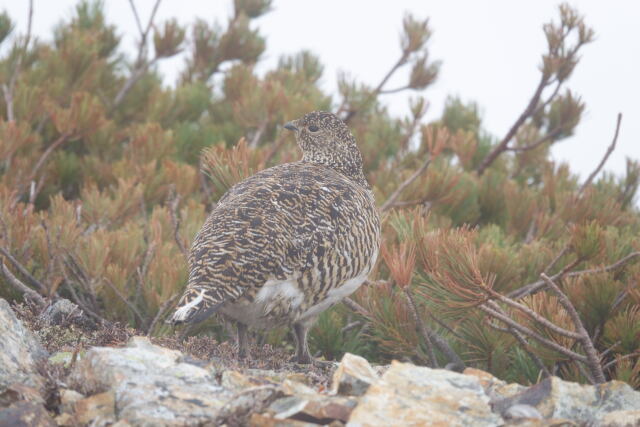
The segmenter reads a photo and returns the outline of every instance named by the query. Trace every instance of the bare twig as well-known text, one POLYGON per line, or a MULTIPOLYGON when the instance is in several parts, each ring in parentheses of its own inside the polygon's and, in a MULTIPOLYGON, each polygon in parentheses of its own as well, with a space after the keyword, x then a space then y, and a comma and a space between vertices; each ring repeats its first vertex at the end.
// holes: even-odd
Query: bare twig
POLYGON ((560 135, 562 131, 562 126, 558 126, 553 130, 544 135, 534 142, 525 146, 507 147, 506 150, 516 152, 523 152, 532 150, 553 139, 560 135))
POLYGON ((422 321, 419 316, 415 302, 408 287, 404 287, 403 292, 406 298, 408 307, 417 329, 424 341, 427 348, 427 352, 429 364, 429 367, 433 368, 437 368, 439 367, 438 363, 428 329, 422 321))
POLYGON ((17 290, 21 292, 26 298, 34 300, 40 308, 46 307, 46 302, 42 296, 38 293, 32 289, 27 286, 11 273, 4 263, 4 260, 0 260, 0 272, 7 282, 11 285, 17 290))
POLYGON ((548 339, 515 321, 508 316, 501 313, 493 308, 491 308, 489 304, 483 304, 478 306, 478 308, 487 314, 515 329, 525 335, 539 342, 543 345, 568 357, 574 360, 580 361, 587 364, 587 358, 583 355, 577 353, 568 349, 553 341, 548 339))
POLYGON ((7 111, 7 121, 11 122, 15 120, 13 100, 14 98, 14 91, 18 76, 21 71, 22 62, 28 48, 31 39, 33 16, 33 0, 29 0, 28 18, 27 31, 22 48, 18 54, 13 72, 12 73, 8 85, 3 84, 3 90, 7 111))
POLYGON ((482 175, 485 170, 492 164, 499 155, 506 151, 511 140, 516 134, 520 128, 531 115, 537 110, 543 91, 548 84, 549 78, 543 73, 534 93, 525 109, 511 127, 507 133, 502 139, 481 162, 477 169, 478 175, 482 175))
POLYGON ((46 293, 47 291, 47 287, 32 275, 29 272, 16 258, 12 256, 10 252, 4 247, 0 247, 0 253, 9 260, 9 261, 20 274, 24 276, 32 287, 38 288, 41 292, 46 293))
POLYGON ((543 271, 547 275, 554 267, 561 258, 569 251, 570 247, 568 245, 563 247, 563 248, 545 268, 543 271))
POLYGON ((579 339, 583 336, 579 333, 564 329, 551 322, 530 308, 494 291, 495 292, 491 292, 491 296, 504 303, 524 313, 536 322, 558 334, 573 339, 579 339))
POLYGON ((618 113, 615 131, 613 139, 611 143, 607 149, 605 154, 596 168, 589 176, 582 185, 578 191, 578 194, 582 194, 586 188, 590 185, 602 168, 614 150, 615 149, 619 133, 622 118, 622 114, 618 113))
POLYGON ((87 303, 84 299, 80 298, 67 276, 66 272, 63 269, 63 273, 65 277, 65 282, 74 302, 88 315, 93 318, 101 324, 109 324, 111 323, 98 314, 90 308, 89 308, 87 303))
MULTIPOLYGON (((640 256, 640 250, 629 254, 614 263, 610 265, 599 268, 580 270, 579 271, 567 272, 567 267, 560 272, 550 277, 554 281, 564 276, 569 277, 574 277, 586 274, 592 274, 612 271, 621 267, 634 258, 640 256)), ((539 280, 528 284, 507 294, 507 297, 514 299, 520 299, 524 297, 536 293, 548 285, 544 280, 539 280)))
POLYGON ((572 320, 580 336, 579 340, 586 354, 588 361, 585 363, 589 368, 594 379, 597 383, 604 383, 606 380, 600 362, 600 358, 590 337, 581 320, 577 311, 567 296, 546 274, 542 273, 541 277, 548 285, 558 297, 558 300, 568 313, 572 320))
MULTIPOLYGON (((369 93, 365 100, 362 104, 365 105, 373 99, 375 99, 383 90, 384 86, 395 72, 408 61, 411 53, 409 51, 405 50, 395 64, 391 68, 379 83, 373 91, 369 93)), ((344 99, 339 109, 337 110, 336 115, 339 115, 344 112, 347 111, 347 113, 343 120, 347 123, 359 112, 352 109, 346 110, 347 103, 344 99)))
POLYGON ((633 352, 616 359, 615 359, 608 363, 603 366, 602 370, 607 370, 613 366, 617 363, 623 360, 635 357, 640 357, 640 352, 633 352))
POLYGON ((159 320, 164 314, 166 311, 181 294, 175 294, 168 299, 159 307, 158 311, 152 321, 147 330, 146 336, 150 336, 155 326, 159 320))
POLYGON ((419 177, 426 172, 431 162, 431 158, 428 158, 422 165, 419 169, 414 172, 413 174, 397 187, 396 189, 383 204, 380 208, 380 212, 385 212, 392 208, 394 204, 403 191, 415 181, 419 177))
POLYGON ((512 334, 521 345, 523 349, 529 356, 533 361, 545 377, 550 377, 551 374, 540 358, 532 351, 531 352, 530 346, 525 337, 519 332, 515 329, 511 327, 506 327, 504 328, 496 325, 491 322, 487 322, 490 327, 499 331, 507 333, 512 334))
MULTIPOLYGON (((610 353, 618 346, 623 342, 619 340, 614 343, 609 347, 602 352, 600 356, 603 358, 610 353)), ((604 370, 604 367, 603 368, 604 370)))
POLYGON ((127 94, 140 79, 148 69, 158 61, 159 57, 155 57, 150 61, 146 60, 147 46, 147 39, 160 4, 162 0, 156 0, 151 14, 146 27, 143 31, 139 15, 136 8, 133 0, 129 0, 140 34, 140 40, 138 46, 138 52, 136 62, 133 71, 114 99, 110 111, 114 111, 121 103, 127 94))
MULTIPOLYGON (((35 178, 40 169, 41 169, 48 159, 48 158, 53 152, 57 148, 69 140, 73 135, 66 133, 59 136, 60 137, 51 144, 47 148, 43 153, 33 168, 29 176, 25 181, 25 186, 32 182, 35 178)), ((33 198, 32 194, 29 199, 33 198)))

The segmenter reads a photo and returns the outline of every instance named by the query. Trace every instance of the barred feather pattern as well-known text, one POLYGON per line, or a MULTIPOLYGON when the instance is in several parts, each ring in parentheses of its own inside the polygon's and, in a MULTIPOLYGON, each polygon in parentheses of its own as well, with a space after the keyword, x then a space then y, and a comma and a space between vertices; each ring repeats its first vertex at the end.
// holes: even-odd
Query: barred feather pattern
POLYGON ((235 185, 221 199, 195 238, 190 253, 190 271, 188 285, 173 317, 174 323, 200 321, 218 310, 235 320, 252 327, 265 328, 313 319, 321 312, 355 290, 365 279, 375 264, 380 242, 380 222, 373 194, 363 176, 360 154, 351 135, 345 125, 330 113, 315 112, 295 122, 299 144, 303 151, 303 160, 267 169, 235 185), (314 140, 304 133, 310 123, 317 124, 324 131, 314 140))

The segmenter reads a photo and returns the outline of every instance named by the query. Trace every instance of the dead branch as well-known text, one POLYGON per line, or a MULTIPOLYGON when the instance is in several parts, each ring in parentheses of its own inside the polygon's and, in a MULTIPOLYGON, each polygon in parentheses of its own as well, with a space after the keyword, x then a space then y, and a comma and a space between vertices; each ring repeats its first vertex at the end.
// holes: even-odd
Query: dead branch
MULTIPOLYGON (((66 133, 59 136, 60 137, 51 144, 47 148, 40 157, 33 168, 30 174, 23 184, 23 189, 28 183, 32 183, 39 171, 44 165, 48 159, 51 154, 59 147, 73 137, 71 134, 66 133)), ((37 192, 35 189, 31 191, 30 200, 35 198, 37 192)))
POLYGON ((562 131, 562 126, 557 126, 556 128, 544 135, 534 142, 525 146, 513 147, 508 146, 505 150, 516 152, 523 152, 532 150, 553 139, 560 135, 562 131))
POLYGON ((582 194, 586 188, 590 185, 602 168, 614 150, 615 149, 619 133, 622 118, 622 114, 618 113, 615 131, 613 139, 606 151, 605 154, 596 168, 589 176, 582 185, 578 191, 578 195, 582 194))
POLYGON ((151 333, 161 317, 163 316, 166 311, 180 295, 179 294, 175 294, 168 299, 159 307, 158 311, 153 319, 146 332, 146 336, 150 336, 151 333))
POLYGON ((569 251, 570 247, 568 245, 563 247, 563 248, 545 268, 543 271, 547 275, 554 267, 561 258, 569 251))
POLYGON ((537 109, 539 105, 541 96, 544 90, 549 85, 549 77, 543 73, 537 86, 527 106, 502 139, 481 162, 477 169, 477 174, 482 175, 485 170, 492 164, 499 155, 506 151, 511 140, 516 134, 520 128, 525 122, 537 109))
POLYGON ((32 289, 27 286, 11 273, 4 263, 4 260, 0 260, 0 272, 6 281, 17 290, 23 294, 26 298, 35 301, 37 305, 41 308, 45 307, 47 303, 43 297, 38 293, 32 289))
POLYGON ((105 325, 111 323, 99 315, 88 306, 87 302, 83 299, 79 297, 71 283, 67 275, 65 270, 63 268, 63 274, 65 277, 65 282, 64 282, 67 286, 67 288, 70 292, 74 303, 78 305, 84 312, 101 324, 105 325))
POLYGON ((47 287, 38 280, 32 275, 29 272, 15 257, 13 257, 7 249, 3 247, 0 247, 0 252, 14 267, 17 270, 25 277, 31 286, 36 288, 40 290, 40 292, 47 293, 47 287))
POLYGON ((623 360, 635 357, 640 357, 640 352, 633 352, 616 359, 615 359, 608 363, 603 366, 602 370, 607 370, 613 366, 617 363, 623 360))
POLYGON ((580 333, 575 332, 564 329, 551 322, 530 308, 494 291, 490 293, 492 297, 524 313, 536 322, 558 334, 573 339, 579 339, 582 337, 580 333))
MULTIPOLYGON (((398 60, 381 80, 374 90, 370 92, 363 103, 364 106, 373 99, 375 99, 383 90, 384 86, 396 71, 407 62, 411 54, 408 50, 404 50, 402 54, 398 60)), ((347 123, 359 112, 350 108, 347 112, 347 103, 345 99, 336 113, 339 116, 343 111, 347 113, 343 120, 347 123)))
POLYGON ((22 62, 28 48, 31 39, 33 16, 33 0, 29 0, 28 18, 27 31, 23 45, 18 54, 13 72, 12 73, 8 85, 3 83, 3 92, 7 109, 7 121, 11 122, 15 120, 13 100, 14 98, 14 91, 18 76, 21 71, 22 62))
POLYGON ((408 287, 404 287, 403 292, 407 301, 407 306, 416 326, 417 329, 420 335, 423 339, 427 348, 427 352, 429 364, 429 367, 433 368, 437 368, 439 367, 430 336, 429 329, 422 321, 419 316, 415 302, 408 287))
POLYGON ((568 349, 553 341, 548 339, 511 319, 510 317, 499 312, 499 307, 498 305, 490 301, 489 302, 478 306, 478 308, 487 314, 513 328, 519 332, 537 341, 543 345, 564 355, 574 360, 580 361, 587 364, 587 356, 582 355, 568 349))
MULTIPOLYGON (((564 276, 569 277, 574 277, 586 274, 592 274, 612 271, 621 267, 634 258, 640 256, 640 250, 629 254, 612 264, 601 268, 588 269, 570 272, 566 272, 567 268, 549 278, 555 281, 564 276)), ((548 285, 544 280, 539 280, 528 284, 507 294, 508 297, 516 300, 535 293, 548 285)))
POLYGON ((160 58, 156 56, 150 61, 146 60, 147 46, 147 39, 160 4, 162 0, 156 0, 147 24, 146 29, 142 29, 141 21, 133 0, 129 0, 140 34, 137 57, 134 69, 129 77, 114 99, 113 103, 110 110, 113 111, 119 106, 128 93, 150 67, 156 63, 160 58))
POLYGON ((588 361, 585 363, 590 370, 593 377, 597 383, 604 383, 606 380, 600 363, 600 359, 594 345, 575 308, 567 296, 546 274, 542 273, 541 277, 548 285, 558 297, 559 301, 568 312, 580 336, 579 340, 586 354, 588 361))
POLYGON ((431 162, 430 156, 422 165, 419 169, 414 172, 413 174, 397 187, 396 189, 390 196, 383 204, 380 208, 380 212, 385 212, 392 208, 394 204, 403 191, 415 181, 419 177, 426 172, 431 162))

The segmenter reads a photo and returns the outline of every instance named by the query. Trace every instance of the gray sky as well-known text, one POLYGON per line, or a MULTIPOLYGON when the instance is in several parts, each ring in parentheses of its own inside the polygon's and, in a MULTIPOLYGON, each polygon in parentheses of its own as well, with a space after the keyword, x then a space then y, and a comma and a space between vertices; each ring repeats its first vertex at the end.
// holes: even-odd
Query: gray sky
MULTIPOLYGON (((432 57, 443 62, 438 82, 424 93, 431 105, 427 119, 439 117, 447 94, 459 94, 463 99, 477 101, 482 109, 484 127, 499 138, 504 134, 526 105, 539 78, 537 67, 546 46, 541 24, 557 18, 557 0, 522 1, 502 0, 481 1, 469 0, 397 0, 391 1, 369 0, 275 0, 273 11, 255 22, 267 39, 267 51, 260 69, 266 69, 274 65, 280 55, 309 49, 319 55, 326 68, 322 83, 329 92, 335 93, 337 72, 342 70, 366 83, 376 85, 400 54, 399 37, 403 14, 408 11, 421 18, 429 16, 434 33, 430 43, 432 57)), ((640 2, 627 0, 581 0, 569 2, 586 15, 586 22, 596 30, 596 41, 584 48, 581 61, 567 86, 581 95, 587 106, 585 115, 574 136, 553 148, 553 158, 568 162, 573 170, 584 177, 595 168, 612 139, 616 114, 621 111, 624 116, 616 150, 604 169, 618 173, 624 171, 626 157, 640 158, 640 24, 640 2)), ((196 17, 224 22, 231 12, 231 0, 164 0, 159 9, 157 22, 174 16, 182 23, 191 23, 196 17)), ((72 13, 76 0, 35 0, 34 31, 38 37, 48 39, 55 24, 72 13)), ((127 0, 106 0, 107 16, 124 34, 124 46, 133 52, 137 32, 127 0)), ((0 9, 6 9, 22 31, 26 28, 27 0, 0 0, 0 9)), ((393 113, 406 113, 408 93, 384 97, 393 113)), ((176 58, 163 63, 160 68, 169 83, 174 79, 184 59, 176 58)), ((150 12, 155 0, 135 0, 144 21, 150 12)), ((395 87, 407 83, 403 75, 388 86, 395 87)))

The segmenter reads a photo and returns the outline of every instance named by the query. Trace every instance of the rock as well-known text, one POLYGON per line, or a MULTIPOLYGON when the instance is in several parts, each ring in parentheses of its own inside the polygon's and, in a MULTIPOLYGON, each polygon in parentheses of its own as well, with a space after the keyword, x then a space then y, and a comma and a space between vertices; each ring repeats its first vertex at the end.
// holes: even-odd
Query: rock
POLYGON ((134 425, 191 425, 211 423, 216 419, 220 410, 232 396, 231 392, 220 387, 210 373, 205 369, 181 361, 182 355, 179 351, 171 350, 151 344, 146 337, 133 337, 126 348, 93 347, 76 365, 70 378, 78 384, 82 384, 87 391, 113 391, 115 398, 115 406, 118 418, 123 419, 134 425))
POLYGON ((517 404, 521 404, 533 406, 541 413, 544 418, 562 418, 581 423, 595 423, 599 425, 599 420, 609 413, 620 410, 629 411, 635 411, 640 410, 640 392, 635 391, 628 385, 619 381, 614 381, 597 385, 585 385, 564 381, 556 377, 550 377, 516 395, 493 403, 495 411, 502 413, 510 407, 517 404))
POLYGON ((234 396, 229 400, 219 412, 215 425, 240 426, 246 425, 248 420, 252 413, 258 413, 263 411, 275 400, 283 395, 282 391, 278 387, 269 385, 250 388, 234 396))
POLYGON ((542 414, 534 407, 529 405, 521 404, 517 404, 508 408, 502 415, 502 417, 508 420, 511 419, 523 418, 534 419, 543 419, 542 414))
POLYGON ((292 419, 304 421, 310 421, 319 424, 325 425, 335 421, 347 421, 357 403, 355 399, 346 397, 321 395, 311 396, 299 396, 290 396, 277 400, 270 405, 268 409, 271 418, 278 420, 292 419))
POLYGON ((10 385, 0 392, 0 407, 6 407, 20 401, 26 401, 38 404, 45 404, 44 400, 38 390, 20 383, 15 383, 10 385))
POLYGON ((331 390, 332 394, 337 394, 357 396, 361 396, 366 392, 370 385, 378 380, 378 376, 366 359, 356 355, 346 353, 343 357, 338 367, 333 375, 331 390))
POLYGON ((599 419, 598 425, 604 427, 636 427, 640 426, 640 410, 620 410, 618 411, 613 411, 606 414, 599 419))
POLYGON ((36 362, 47 357, 47 354, 33 333, 28 330, 16 317, 9 305, 4 299, 0 299, 0 391, 14 383, 22 383, 39 390, 43 388, 44 380, 36 371, 35 366, 36 362))
POLYGON ((93 425, 100 424, 112 424, 115 420, 115 397, 113 391, 103 392, 83 399, 77 400, 74 404, 75 412, 77 420, 83 424, 87 424, 92 423, 93 425))
POLYGON ((75 403, 80 400, 86 397, 82 394, 76 391, 67 389, 63 389, 59 391, 60 397, 60 411, 62 412, 71 413, 75 411, 75 403))
POLYGON ((76 426, 79 424, 75 417, 72 415, 68 413, 63 413, 57 416, 56 416, 54 420, 57 425, 60 426, 76 426))
POLYGON ((249 420, 249 426, 252 427, 318 427, 318 424, 314 423, 295 420, 286 419, 284 420, 276 419, 268 415, 260 414, 253 414, 249 420))
POLYGON ((490 396, 493 399, 499 399, 511 397, 527 389, 527 387, 515 383, 509 384, 495 377, 489 373, 475 368, 466 368, 463 372, 463 374, 472 376, 478 379, 486 394, 490 396))
POLYGON ((83 312, 77 305, 66 299, 62 298, 57 300, 46 308, 39 316, 41 321, 49 325, 61 325, 70 323, 82 318, 83 312))
POLYGON ((451 426, 496 426, 502 424, 502 419, 490 411, 489 398, 485 393, 477 378, 449 371, 432 369, 394 361, 391 366, 379 380, 370 386, 349 418, 347 426, 387 426, 391 425, 414 426, 444 425, 451 426))
POLYGON ((54 427, 56 424, 45 409, 43 405, 29 402, 23 402, 19 402, 7 408, 0 410, 0 426, 23 427, 54 427))

